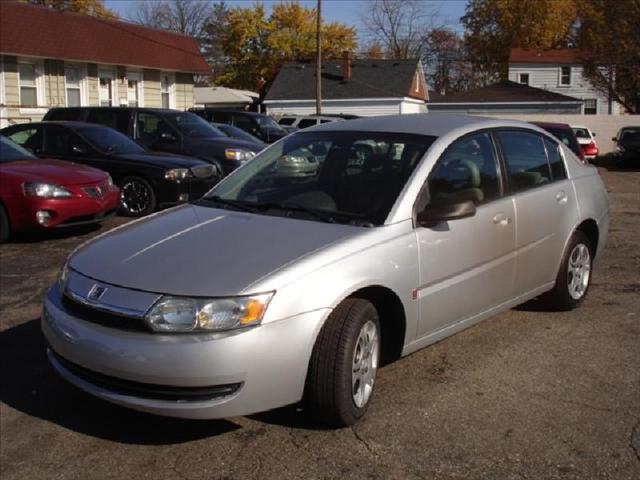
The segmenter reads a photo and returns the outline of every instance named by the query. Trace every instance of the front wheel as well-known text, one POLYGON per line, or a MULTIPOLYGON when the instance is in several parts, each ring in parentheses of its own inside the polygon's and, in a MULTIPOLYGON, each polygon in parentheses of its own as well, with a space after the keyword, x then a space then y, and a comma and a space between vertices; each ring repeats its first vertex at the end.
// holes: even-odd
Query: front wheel
POLYGON ((553 309, 562 310, 570 310, 576 308, 585 298, 591 282, 593 257, 593 248, 587 236, 582 231, 576 231, 570 239, 557 276, 554 288, 543 296, 543 300, 553 309))
POLYGON ((378 314, 374 306, 366 300, 352 298, 344 301, 330 314, 318 337, 312 353, 307 380, 306 399, 312 413, 318 420, 330 425, 339 427, 353 425, 365 414, 372 399, 380 354, 380 324, 378 314))
POLYGON ((156 197, 152 186, 143 178, 135 176, 130 176, 125 178, 120 182, 119 187, 121 191, 121 208, 125 215, 133 217, 140 217, 152 213, 156 208, 156 197))

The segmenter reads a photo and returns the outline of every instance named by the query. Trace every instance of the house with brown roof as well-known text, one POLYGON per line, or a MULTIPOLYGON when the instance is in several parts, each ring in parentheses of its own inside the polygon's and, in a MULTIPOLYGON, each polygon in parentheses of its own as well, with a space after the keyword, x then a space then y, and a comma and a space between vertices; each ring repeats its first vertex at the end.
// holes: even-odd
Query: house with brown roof
POLYGON ((187 109, 193 106, 194 74, 209 74, 210 70, 193 39, 183 35, 149 28, 138 25, 14 2, 0 1, 0 128, 14 123, 40 120, 50 107, 71 106, 118 106, 123 105, 187 109))
POLYGON ((510 49, 508 77, 511 81, 563 95, 581 99, 583 104, 579 113, 587 115, 594 114, 620 114, 622 110, 621 106, 606 95, 594 89, 583 73, 582 61, 588 53, 575 48, 564 48, 540 51, 517 48, 510 49))

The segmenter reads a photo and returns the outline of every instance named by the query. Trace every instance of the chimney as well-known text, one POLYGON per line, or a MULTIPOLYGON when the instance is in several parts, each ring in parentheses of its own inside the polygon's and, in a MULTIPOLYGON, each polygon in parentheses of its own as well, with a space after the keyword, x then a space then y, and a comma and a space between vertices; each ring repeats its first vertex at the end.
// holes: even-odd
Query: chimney
POLYGON ((351 52, 349 51, 344 51, 343 54, 343 81, 349 81, 351 78, 351 52))

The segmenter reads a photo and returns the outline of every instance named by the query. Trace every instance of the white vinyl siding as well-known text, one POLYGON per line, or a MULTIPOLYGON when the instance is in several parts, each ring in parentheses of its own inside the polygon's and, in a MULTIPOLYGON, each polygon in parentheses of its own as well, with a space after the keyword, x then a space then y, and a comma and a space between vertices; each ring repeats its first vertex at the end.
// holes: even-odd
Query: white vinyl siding
MULTIPOLYGON (((327 100, 322 100, 322 114, 352 114, 362 116, 370 116, 389 115, 403 113, 418 113, 427 111, 426 105, 422 102, 418 100, 408 99, 369 99, 361 101, 355 100, 347 100, 343 101, 327 100)), ((293 101, 273 102, 265 101, 266 114, 281 115, 285 114, 300 115, 311 115, 316 113, 315 100, 302 100, 298 101, 292 100, 293 101)))
MULTIPOLYGON (((559 86, 560 74, 560 69, 561 65, 555 64, 509 64, 509 81, 518 82, 520 73, 529 73, 529 86, 550 91, 579 99, 597 99, 598 114, 608 114, 609 110, 608 106, 609 104, 607 96, 594 90, 588 80, 583 77, 583 69, 581 65, 573 65, 571 75, 571 86, 559 86)), ((614 102, 612 106, 612 114, 620 114, 620 108, 618 104, 614 102)))

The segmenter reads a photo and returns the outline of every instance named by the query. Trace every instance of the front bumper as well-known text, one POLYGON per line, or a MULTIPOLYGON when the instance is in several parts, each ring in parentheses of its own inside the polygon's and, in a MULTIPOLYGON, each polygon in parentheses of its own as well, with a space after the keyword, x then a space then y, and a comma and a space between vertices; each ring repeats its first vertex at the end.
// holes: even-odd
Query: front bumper
POLYGON ((43 333, 50 347, 48 354, 51 363, 58 373, 73 384, 91 394, 116 404, 155 414, 186 418, 209 419, 244 415, 295 403, 302 398, 309 359, 316 336, 329 310, 323 309, 264 324, 252 329, 212 334, 180 334, 168 335, 120 330, 84 321, 69 314, 66 310, 57 286, 52 286, 45 300, 41 322, 43 333), (132 391, 114 387, 113 379, 123 381, 128 386, 153 388, 161 386, 172 390, 177 396, 161 398, 145 393, 145 389, 132 391), (233 386, 221 395, 213 395, 209 398, 188 398, 180 395, 180 390, 214 389, 223 386, 233 386))
POLYGON ((180 204, 199 199, 216 185, 219 180, 218 176, 207 179, 194 179, 182 182, 166 182, 160 187, 159 198, 159 206, 163 208, 180 204))

